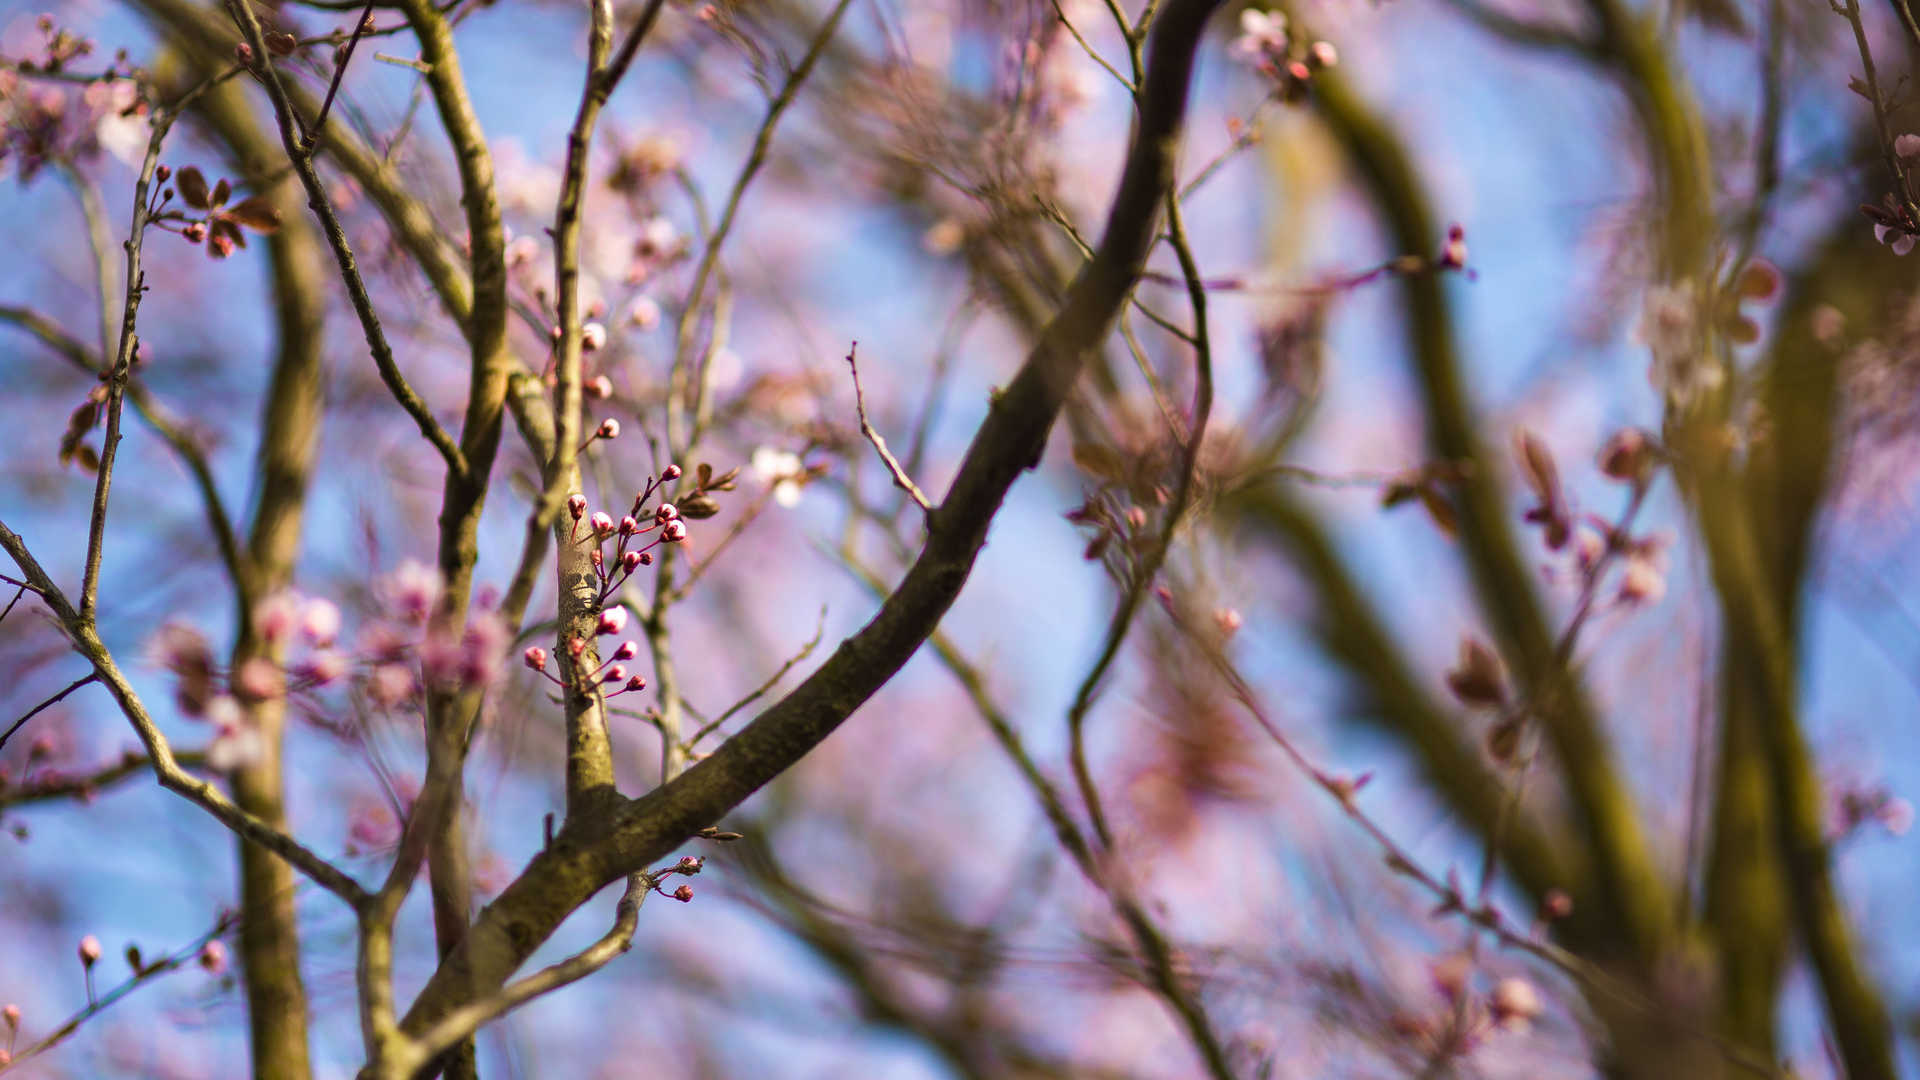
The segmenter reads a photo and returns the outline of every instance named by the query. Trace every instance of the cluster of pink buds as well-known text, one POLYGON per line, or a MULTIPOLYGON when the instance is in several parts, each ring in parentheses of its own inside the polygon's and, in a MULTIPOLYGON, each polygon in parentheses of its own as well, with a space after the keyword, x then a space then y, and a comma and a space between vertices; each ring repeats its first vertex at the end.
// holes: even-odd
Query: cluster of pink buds
POLYGON ((590 560, 599 584, 595 606, 604 604, 638 568, 652 564, 654 547, 686 541, 689 529, 677 506, 664 500, 664 488, 683 475, 679 465, 669 465, 658 478, 650 477, 645 488, 637 494, 630 511, 616 521, 610 513, 601 510, 588 514, 588 502, 582 494, 571 495, 567 505, 573 524, 570 536, 576 542, 591 543, 590 560), (649 513, 645 508, 658 492, 663 498, 649 513))
POLYGON ((689 885, 683 884, 669 893, 662 882, 671 875, 693 876, 700 873, 704 865, 704 858, 697 856, 683 856, 675 865, 651 872, 648 876, 652 890, 683 903, 690 902, 695 894, 689 885))
POLYGON ((1337 66, 1339 59, 1337 50, 1330 42, 1319 40, 1308 42, 1289 32, 1285 15, 1278 12, 1266 12, 1250 7, 1241 13, 1241 32, 1230 47, 1230 54, 1276 83, 1280 97, 1289 102, 1302 100, 1316 72, 1337 66))
MULTIPOLYGON (((609 698, 625 693, 643 691, 648 684, 644 676, 629 673, 626 663, 637 656, 639 649, 637 641, 627 640, 615 648, 597 668, 590 672, 580 690, 583 695, 590 694, 594 685, 613 687, 604 694, 609 698)), ((566 682, 549 670, 550 655, 544 647, 532 646, 523 652, 523 664, 565 690, 566 682)), ((627 621, 625 609, 616 607, 603 611, 597 630, 602 635, 616 635, 624 629, 627 621)), ((586 653, 587 641, 576 636, 568 641, 567 648, 571 659, 577 662, 586 653)))

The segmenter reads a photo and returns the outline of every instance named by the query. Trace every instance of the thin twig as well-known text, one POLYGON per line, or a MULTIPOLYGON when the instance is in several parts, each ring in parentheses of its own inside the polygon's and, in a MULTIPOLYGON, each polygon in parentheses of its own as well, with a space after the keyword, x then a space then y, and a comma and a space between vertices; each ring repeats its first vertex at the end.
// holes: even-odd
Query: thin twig
POLYGON ((0 748, 3 748, 9 739, 34 716, 57 703, 75 691, 97 680, 97 673, 89 673, 47 699, 32 708, 0 735, 0 748))
POLYGON ((224 935, 239 923, 239 915, 233 911, 222 915, 213 928, 182 948, 141 968, 117 987, 90 1001, 87 1007, 74 1014, 52 1032, 13 1055, 10 1061, 0 1064, 0 1073, 4 1073, 52 1049, 72 1035, 81 1025, 160 975, 180 969, 198 958, 208 943, 224 935))
POLYGON ((864 397, 857 366, 857 340, 852 345, 846 358, 850 368, 856 397, 856 407, 862 434, 874 448, 888 469, 896 486, 902 489, 924 511, 930 515, 933 511, 933 506, 927 497, 907 474, 889 449, 884 438, 870 423, 864 405, 864 397))
MULTIPOLYGON (((617 904, 614 924, 603 937, 583 951, 502 988, 494 994, 468 1004, 449 1014, 413 1042, 421 1063, 429 1060, 475 1033, 482 1025, 540 996, 590 976, 630 949, 641 906, 658 882, 655 875, 643 872, 629 875, 625 892, 617 904)), ((407 1075, 403 1068, 393 1075, 407 1075)))
POLYGON ((436 448, 451 473, 464 477, 468 468, 464 455, 424 402, 408 383, 398 365, 331 199, 314 167, 312 149, 303 142, 292 101, 266 46, 262 27, 246 0, 228 0, 227 8, 253 51, 251 68, 271 98, 284 148, 308 195, 309 204, 321 222, 378 371, 390 393, 415 422, 424 437, 436 448))
POLYGON ((368 0, 355 24, 351 35, 334 59, 334 72, 327 91, 315 120, 307 129, 302 145, 311 154, 320 133, 323 129, 353 54, 360 40, 366 33, 374 28, 372 14, 377 0, 368 0))
POLYGON ((199 806, 239 836, 269 849, 331 892, 357 907, 368 895, 352 878, 297 841, 240 808, 213 784, 184 771, 170 745, 87 618, 81 615, 46 573, 19 536, 0 521, 0 548, 9 554, 67 632, 77 653, 91 662, 100 681, 109 689, 146 749, 160 784, 199 806))
POLYGON ((823 606, 814 634, 797 653, 787 659, 776 672, 758 687, 698 729, 684 744, 689 752, 707 736, 722 726, 724 722, 766 695, 789 673, 812 654, 822 639, 826 612, 823 606))

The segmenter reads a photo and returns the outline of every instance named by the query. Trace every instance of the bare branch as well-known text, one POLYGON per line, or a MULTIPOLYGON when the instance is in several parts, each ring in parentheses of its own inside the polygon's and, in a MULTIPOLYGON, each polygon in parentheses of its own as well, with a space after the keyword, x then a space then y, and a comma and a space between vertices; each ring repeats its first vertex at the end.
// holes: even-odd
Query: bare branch
POLYGON ((862 434, 873 446, 887 468, 897 486, 903 490, 926 513, 931 514, 934 508, 926 496, 906 473, 889 449, 884 438, 870 423, 864 405, 864 396, 859 376, 856 357, 857 341, 852 346, 846 358, 850 368, 856 397, 856 407, 862 434))

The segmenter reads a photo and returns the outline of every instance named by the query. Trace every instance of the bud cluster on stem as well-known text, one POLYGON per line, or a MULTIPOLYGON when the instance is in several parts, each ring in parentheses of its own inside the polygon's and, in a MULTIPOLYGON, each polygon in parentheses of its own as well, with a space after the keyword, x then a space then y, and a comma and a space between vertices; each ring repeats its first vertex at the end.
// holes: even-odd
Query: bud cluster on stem
POLYGON ((689 533, 684 519, 673 503, 665 501, 665 488, 683 473, 677 465, 669 465, 659 477, 650 477, 645 488, 638 492, 630 510, 617 520, 605 510, 587 514, 588 501, 581 493, 570 496, 567 504, 574 526, 570 534, 575 542, 593 544, 589 556, 598 584, 593 602, 596 607, 604 604, 636 570, 655 561, 652 551, 658 545, 684 542, 689 533), (649 512, 645 506, 658 495, 661 501, 649 512))

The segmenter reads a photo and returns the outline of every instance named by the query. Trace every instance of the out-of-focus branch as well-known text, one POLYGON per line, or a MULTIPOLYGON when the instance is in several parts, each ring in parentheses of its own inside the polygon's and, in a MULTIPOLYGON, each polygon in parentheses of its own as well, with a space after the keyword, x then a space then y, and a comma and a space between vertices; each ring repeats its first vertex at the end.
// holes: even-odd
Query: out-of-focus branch
MULTIPOLYGON (((1468 401, 1454 343, 1452 319, 1438 275, 1402 275, 1399 283, 1408 306, 1407 329, 1430 440, 1436 458, 1471 463, 1457 487, 1461 543, 1478 598, 1542 721, 1574 806, 1581 840, 1592 853, 1596 896, 1608 918, 1617 920, 1634 954, 1650 959, 1669 935, 1673 914, 1667 886, 1654 860, 1631 792, 1623 781, 1591 705, 1575 677, 1555 658, 1555 638, 1538 601, 1530 567, 1515 545, 1507 497, 1492 459, 1479 444, 1480 425, 1468 401)), ((1402 251, 1422 251, 1436 242, 1438 231, 1417 173, 1401 142, 1363 105, 1334 70, 1316 74, 1315 103, 1387 221, 1394 244, 1402 251)))
MULTIPOLYGON (((276 349, 262 412, 255 465, 256 495, 242 571, 236 578, 236 637, 228 668, 238 672, 257 660, 284 667, 285 648, 256 632, 253 601, 291 586, 301 549, 307 494, 318 449, 324 405, 326 258, 317 228, 304 214, 299 186, 274 162, 276 142, 236 87, 203 98, 199 112, 223 143, 252 191, 270 200, 281 225, 268 239, 276 349)), ((242 919, 238 950, 249 1003, 253 1073, 294 1079, 310 1075, 308 1000, 301 973, 299 928, 291 868, 257 846, 239 844, 242 919)), ((286 832, 284 753, 286 698, 270 696, 244 704, 259 741, 259 753, 231 773, 235 803, 275 828, 286 832)))
POLYGON ((1145 595, 1150 591, 1171 549, 1174 537, 1192 502, 1197 481, 1198 461, 1213 403, 1214 393, 1206 288, 1185 231, 1177 186, 1166 193, 1167 240, 1176 254, 1186 288, 1193 325, 1186 338, 1194 347, 1195 389, 1173 497, 1167 506, 1160 532, 1146 552, 1133 565, 1107 629, 1098 658, 1083 679, 1068 710, 1070 756, 1076 781, 1102 847, 1111 848, 1113 841, 1086 756, 1084 723, 1107 671, 1117 657, 1145 595))
POLYGON ((188 774, 90 623, 84 620, 39 564, 20 537, 0 521, 0 549, 6 550, 71 638, 76 651, 92 664, 102 683, 108 688, 144 745, 161 785, 195 803, 237 834, 274 852, 326 889, 356 906, 367 896, 365 890, 343 872, 292 838, 240 809, 211 783, 188 774))
MULTIPOLYGON (((0 810, 66 798, 88 800, 108 788, 150 767, 149 758, 130 749, 120 760, 111 765, 81 773, 55 772, 0 788, 0 810)), ((207 759, 205 751, 175 751, 175 762, 184 768, 205 769, 207 759)))
POLYGON ((839 0, 815 35, 800 63, 793 68, 771 101, 757 130, 747 158, 735 180, 697 266, 677 322, 675 357, 669 378, 668 401, 668 446, 676 457, 686 456, 697 437, 705 421, 710 381, 703 377, 693 392, 696 400, 688 401, 693 344, 709 281, 714 277, 722 249, 734 225, 746 193, 764 165, 777 126, 833 38, 851 0, 839 0))
MULTIPOLYGON (((125 392, 135 411, 185 464, 200 495, 209 526, 228 576, 235 584, 242 604, 251 607, 239 542, 232 521, 217 488, 206 453, 177 417, 171 414, 141 382, 129 378, 125 392)), ((0 321, 19 326, 88 374, 99 375, 106 371, 98 355, 39 313, 23 307, 0 305, 0 321)))
POLYGON ((320 220, 380 376, 396 400, 443 459, 450 474, 465 474, 471 465, 400 371, 330 198, 315 169, 311 152, 305 146, 301 125, 293 103, 272 60, 258 19, 244 1, 229 0, 227 8, 253 53, 249 66, 271 99, 286 154, 307 193, 309 205, 320 220))
MULTIPOLYGON (((1113 861, 1107 860, 1069 812, 1063 792, 1044 773, 1025 746, 1011 718, 993 698, 984 675, 947 635, 936 630, 928 640, 941 662, 960 683, 977 712, 1042 807, 1059 844, 1090 883, 1101 892, 1128 932, 1150 988, 1162 997, 1180 1021, 1210 1074, 1218 1080, 1232 1080, 1233 1073, 1211 1017, 1176 967, 1174 950, 1165 932, 1125 882, 1110 871, 1113 861)), ((885 583, 848 548, 842 548, 843 563, 877 596, 885 596, 885 583)), ((1110 841, 1101 839, 1100 848, 1110 847, 1110 841)))
POLYGON ((1022 472, 1038 463, 1052 425, 1092 351, 1101 344, 1143 265, 1164 195, 1170 184, 1196 48, 1218 0, 1170 0, 1155 21, 1143 105, 1099 254, 1080 272, 1061 309, 1018 374, 994 400, 943 502, 933 515, 921 555, 873 619, 840 646, 820 669, 711 756, 612 815, 569 823, 481 915, 461 944, 429 981, 403 1021, 404 1031, 422 1032, 457 1007, 502 985, 561 921, 603 885, 634 871, 683 843, 803 757, 898 671, 925 640, 965 583, 1005 494, 1022 472))
POLYGON ((159 976, 178 970, 194 962, 210 942, 228 933, 239 919, 237 913, 222 916, 213 928, 185 946, 159 959, 143 965, 122 983, 90 1002, 87 1007, 74 1014, 48 1034, 14 1054, 10 1060, 0 1065, 1 1075, 53 1049, 70 1037, 85 1023, 159 976))
MULTIPOLYGON (((1395 734, 1417 753, 1426 777, 1470 829, 1482 836, 1492 837, 1501 812, 1501 785, 1473 741, 1460 738, 1458 718, 1423 685, 1391 630, 1365 596, 1358 579, 1320 523, 1301 503, 1269 485, 1242 491, 1224 507, 1247 528, 1266 534, 1289 552, 1318 601, 1314 630, 1327 652, 1350 672, 1369 705, 1359 715, 1395 734)), ((1566 840, 1557 824, 1530 816, 1510 821, 1501 832, 1498 853, 1529 895, 1540 899, 1553 887, 1575 896, 1584 896, 1587 872, 1580 851, 1566 840)), ((1585 929, 1604 934, 1603 928, 1587 922, 1592 914, 1577 902, 1565 928, 1571 940, 1580 941, 1585 929)))

